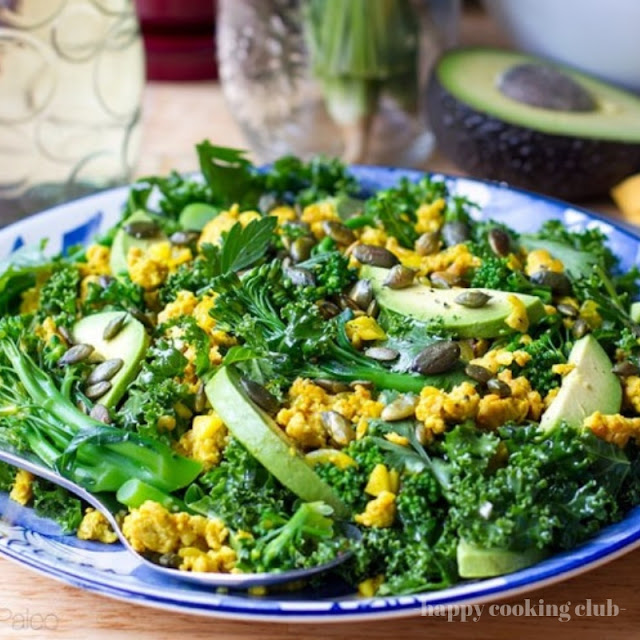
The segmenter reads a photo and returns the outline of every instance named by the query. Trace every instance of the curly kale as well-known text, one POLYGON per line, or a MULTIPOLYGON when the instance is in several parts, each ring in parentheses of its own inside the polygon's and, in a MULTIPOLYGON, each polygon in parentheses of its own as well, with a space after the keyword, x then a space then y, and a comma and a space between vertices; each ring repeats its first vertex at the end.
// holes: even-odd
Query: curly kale
POLYGON ((4 462, 0 461, 0 491, 6 492, 10 491, 13 485, 17 471, 16 468, 4 462))
POLYGON ((89 282, 87 294, 83 302, 83 313, 93 313, 104 310, 136 310, 141 311, 145 310, 144 290, 141 286, 132 282, 128 275, 123 275, 100 283, 96 282, 89 282))
POLYGON ((296 287, 291 291, 298 299, 309 300, 314 302, 341 293, 357 279, 357 270, 349 267, 349 259, 338 251, 327 251, 295 266, 311 271, 316 284, 296 287))
POLYGON ((83 502, 64 489, 43 480, 37 479, 32 483, 33 497, 33 507, 38 516, 51 519, 58 523, 65 534, 72 534, 78 529, 83 517, 83 502))
POLYGON ((59 263, 54 271, 44 284, 40 292, 38 315, 41 318, 51 316, 58 326, 69 328, 75 323, 77 310, 78 289, 80 278, 78 267, 72 264, 59 263))

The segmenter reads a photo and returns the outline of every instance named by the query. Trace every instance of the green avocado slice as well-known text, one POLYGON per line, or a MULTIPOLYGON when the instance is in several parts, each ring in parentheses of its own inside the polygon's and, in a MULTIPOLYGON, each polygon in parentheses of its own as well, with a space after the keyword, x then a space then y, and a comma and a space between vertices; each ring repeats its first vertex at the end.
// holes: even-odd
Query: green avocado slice
POLYGON ((220 213, 220 209, 205 203, 191 203, 184 208, 180 214, 179 219, 179 223, 183 229, 198 231, 202 231, 206 224, 220 213))
POLYGON ((247 396, 241 386, 239 377, 229 367, 222 367, 206 385, 206 394, 213 407, 234 437, 243 444, 252 455, 285 486, 302 499, 309 502, 322 501, 331 506, 337 517, 347 517, 349 512, 347 508, 331 487, 319 477, 290 439, 269 415, 256 406, 247 396))
POLYGON ((607 414, 614 414, 620 411, 622 400, 622 389, 618 378, 612 371, 612 364, 607 354, 597 340, 590 334, 575 342, 567 361, 576 367, 564 377, 557 396, 543 415, 540 425, 543 430, 549 432, 563 422, 572 427, 581 428, 585 418, 597 411, 607 414))
POLYGON ((134 222, 154 222, 153 217, 143 210, 138 210, 132 214, 118 230, 115 234, 111 248, 110 257, 110 267, 112 275, 117 276, 128 271, 127 256, 131 247, 138 247, 146 251, 153 244, 167 240, 166 236, 163 234, 153 238, 136 238, 127 233, 124 227, 126 224, 134 222))
POLYGON ((403 289, 392 289, 383 285, 388 273, 388 269, 363 265, 360 274, 361 278, 370 280, 377 301, 382 308, 423 321, 442 320, 445 328, 464 338, 493 338, 513 331, 504 323, 512 310, 507 296, 514 295, 522 301, 526 309, 530 324, 535 324, 546 315, 542 301, 535 296, 484 289, 477 289, 491 296, 489 302, 481 308, 468 308, 456 303, 455 298, 462 292, 469 289, 437 289, 418 283, 403 289))
POLYGON ((124 364, 115 376, 110 380, 112 387, 110 391, 99 399, 99 403, 107 407, 114 407, 122 397, 131 381, 135 378, 142 360, 145 356, 150 340, 142 324, 134 318, 128 316, 123 327, 117 335, 110 340, 105 340, 103 336, 105 327, 116 318, 124 314, 120 311, 98 313, 79 320, 74 326, 72 332, 75 342, 89 344, 95 348, 91 358, 104 358, 105 360, 119 358, 123 360, 124 364))
POLYGON ((502 549, 481 549, 461 539, 457 547, 457 556, 458 572, 461 577, 469 579, 476 578, 488 578, 508 574, 532 565, 542 560, 548 554, 544 550, 534 549, 529 549, 522 551, 514 551, 502 549))

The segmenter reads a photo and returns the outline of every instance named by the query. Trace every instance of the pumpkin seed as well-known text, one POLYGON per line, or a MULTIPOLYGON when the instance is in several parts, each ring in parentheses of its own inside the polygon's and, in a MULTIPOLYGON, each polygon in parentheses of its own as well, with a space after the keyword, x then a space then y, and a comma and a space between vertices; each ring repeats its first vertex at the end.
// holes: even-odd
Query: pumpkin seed
POLYGON ((397 359, 400 355, 397 350, 386 347, 370 347, 364 351, 366 356, 379 361, 385 362, 389 362, 397 359))
POLYGON ((415 415, 415 410, 418 403, 418 397, 411 395, 401 395, 384 407, 381 413, 381 419, 385 421, 395 421, 405 419, 415 415))
POLYGON ((105 327, 103 333, 103 338, 105 341, 109 341, 117 336, 123 328, 128 315, 124 313, 111 319, 105 327))
POLYGON ((567 317, 573 318, 577 317, 579 313, 577 308, 573 305, 564 303, 557 304, 557 309, 559 313, 567 317))
POLYGON ((114 358, 105 361, 97 366, 91 373, 87 379, 87 385, 93 385, 103 381, 111 380, 120 370, 124 364, 123 360, 119 358, 114 358))
POLYGON ((109 381, 102 381, 95 384, 89 386, 85 388, 84 392, 86 397, 93 400, 97 399, 103 396, 111 390, 112 386, 109 381))
POLYGON ((444 224, 441 231, 442 237, 446 246, 449 247, 463 243, 470 239, 470 230, 467 224, 461 221, 452 221, 444 224))
POLYGON ((190 230, 181 230, 173 233, 169 238, 170 242, 174 245, 179 246, 185 246, 193 244, 199 239, 200 235, 200 231, 190 230))
POLYGON ((568 278, 564 273, 560 273, 544 269, 542 269, 532 274, 529 279, 532 283, 549 287, 555 294, 562 295, 568 295, 571 291, 571 284, 568 278))
POLYGON ((490 392, 495 394, 502 398, 506 398, 511 396, 511 387, 506 383, 496 378, 491 378, 487 383, 487 388, 490 392))
POLYGON ((78 344, 73 346, 64 353, 57 363, 60 366, 73 365, 83 361, 93 353, 94 347, 87 344, 78 344))
POLYGON ((460 348, 457 342, 445 340, 441 340, 433 343, 418 353, 412 362, 411 369, 423 375, 432 375, 445 372, 451 369, 458 361, 460 354, 460 348))
POLYGON ((349 383, 349 388, 354 389, 359 386, 364 388, 370 390, 374 389, 374 383, 368 380, 354 380, 349 383))
POLYGON ((415 271, 403 265, 399 264, 391 268, 385 279, 384 286, 393 289, 402 289, 412 285, 415 275, 415 271))
POLYGON ((366 310, 373 299, 373 289, 370 280, 358 280, 351 289, 349 293, 349 297, 360 309, 366 310))
POLYGON ((116 279, 111 276, 105 275, 101 275, 98 280, 98 283, 101 288, 105 289, 116 279))
POLYGON ((380 309, 379 305, 377 301, 378 300, 373 299, 366 309, 366 314, 371 317, 375 318, 379 315, 380 309))
POLYGON ((158 236, 160 232, 160 228, 156 223, 152 221, 139 220, 137 221, 130 222, 124 225, 124 231, 131 236, 138 239, 150 239, 158 236))
POLYGON ((326 319, 330 319, 340 314, 341 310, 337 305, 332 302, 328 301, 323 301, 318 305, 321 316, 326 319))
POLYGON ((416 425, 414 432, 416 438, 418 442, 424 446, 430 442, 432 438, 431 431, 421 422, 416 425))
POLYGON ((622 361, 613 366, 612 371, 615 375, 622 377, 634 376, 640 373, 639 367, 635 364, 629 361, 622 361))
POLYGON ((322 422, 327 432, 331 439, 337 446, 344 447, 355 439, 355 433, 350 421, 337 411, 323 411, 321 415, 322 422))
POLYGON ((305 235, 304 237, 300 237, 293 241, 289 250, 290 255, 293 262, 296 263, 302 262, 310 258, 312 249, 315 245, 315 240, 305 235))
POLYGON ((434 272, 429 275, 431 285, 436 288, 445 289, 450 289, 451 287, 460 285, 462 282, 461 278, 457 275, 447 272, 434 272))
POLYGON ((337 297, 338 304, 342 310, 349 309, 353 311, 361 311, 360 306, 350 297, 344 294, 339 294, 337 297))
POLYGON ((350 391, 350 387, 348 384, 341 381, 335 380, 318 378, 313 381, 316 385, 328 392, 334 394, 350 391))
POLYGON ((270 415, 275 415, 279 408, 278 400, 265 388, 261 385, 251 380, 244 378, 241 379, 241 384, 251 401, 270 415))
POLYGON ((95 404, 89 413, 90 417, 101 422, 105 424, 111 424, 111 417, 108 410, 104 405, 100 404, 95 404))
POLYGON ((343 245, 349 245, 356 241, 356 237, 353 231, 342 223, 336 221, 326 220, 322 224, 322 228, 325 234, 338 244, 343 245))
POLYGON ((206 406, 208 398, 205 391, 205 387, 204 383, 200 383, 194 399, 194 409, 196 413, 202 413, 206 406))
POLYGON ((317 283, 314 274, 307 269, 300 267, 293 267, 286 269, 285 276, 296 286, 313 286, 317 283))
POLYGON ((68 329, 64 326, 58 326, 57 329, 59 333, 68 345, 73 345, 74 341, 73 337, 68 329))
POLYGON ((464 291, 457 296, 454 300, 457 304, 470 308, 480 308, 486 305, 491 298, 491 296, 477 289, 464 291))
POLYGON ((437 232, 426 232, 419 236, 414 245, 414 249, 418 255, 423 256, 431 255, 438 252, 440 245, 440 234, 437 232))
POLYGON ((151 330, 155 328, 154 324, 150 317, 146 314, 135 308, 131 308, 128 313, 142 324, 147 328, 151 330))
POLYGON ((468 364, 465 369, 465 372, 467 376, 481 383, 485 384, 493 377, 493 373, 489 370, 482 366, 474 364, 468 364))
POLYGON ((494 227, 488 233, 487 237, 489 245, 494 254, 500 257, 505 257, 509 255, 511 248, 511 240, 509 234, 500 228, 494 227))
POLYGON ((587 322, 582 318, 578 318, 575 322, 572 328, 572 332, 574 336, 578 339, 583 337, 590 332, 590 328, 587 322))
POLYGON ((400 263, 398 258, 392 253, 385 248, 366 244, 358 244, 353 248, 352 255, 361 263, 384 268, 390 268, 400 263))

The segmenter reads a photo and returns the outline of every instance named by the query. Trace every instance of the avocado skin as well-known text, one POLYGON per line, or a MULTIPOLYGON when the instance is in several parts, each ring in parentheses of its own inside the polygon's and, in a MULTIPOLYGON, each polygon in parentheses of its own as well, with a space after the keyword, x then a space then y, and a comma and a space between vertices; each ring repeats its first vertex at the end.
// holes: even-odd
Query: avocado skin
POLYGON ((439 150, 463 170, 475 176, 506 182, 517 187, 544 192, 555 197, 571 200, 585 199, 605 194, 617 183, 640 168, 640 145, 621 142, 547 134, 528 127, 511 124, 477 110, 452 95, 439 81, 436 67, 428 83, 427 100, 429 117, 439 150))

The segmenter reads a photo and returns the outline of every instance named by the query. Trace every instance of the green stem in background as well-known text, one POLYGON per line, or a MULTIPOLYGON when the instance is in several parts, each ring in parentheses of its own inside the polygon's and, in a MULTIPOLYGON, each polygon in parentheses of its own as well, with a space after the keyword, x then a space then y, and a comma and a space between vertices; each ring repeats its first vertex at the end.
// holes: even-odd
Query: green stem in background
POLYGON ((320 79, 328 114, 341 129, 344 145, 344 160, 350 162, 362 161, 366 155, 373 117, 377 111, 380 94, 384 91, 393 95, 402 108, 414 110, 417 100, 418 17, 410 0, 304 0, 302 5, 305 33, 315 75, 320 79))

